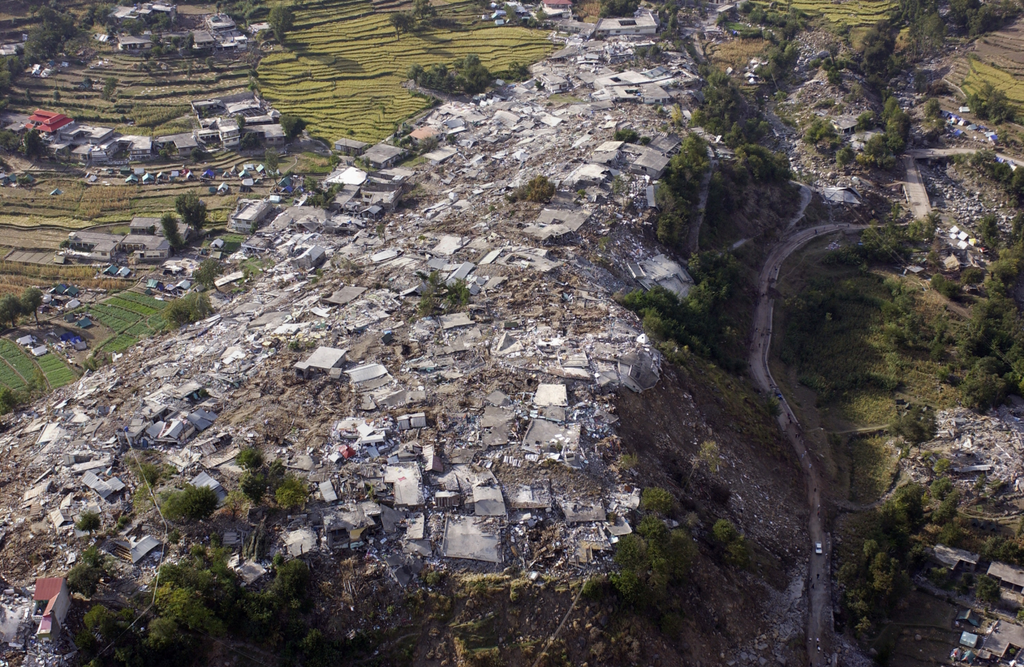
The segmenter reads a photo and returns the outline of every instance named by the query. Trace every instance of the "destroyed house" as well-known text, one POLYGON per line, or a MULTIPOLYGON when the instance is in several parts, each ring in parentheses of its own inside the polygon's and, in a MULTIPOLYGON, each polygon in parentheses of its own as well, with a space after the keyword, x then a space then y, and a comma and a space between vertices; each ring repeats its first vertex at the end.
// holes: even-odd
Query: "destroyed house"
POLYGON ((368 528, 373 528, 376 524, 372 516, 367 516, 362 507, 358 506, 337 508, 323 513, 324 534, 329 549, 348 548, 354 543, 362 541, 362 533, 368 528))
POLYGON ((311 270, 317 268, 326 261, 326 252, 324 248, 315 245, 308 248, 294 260, 297 267, 304 270, 311 270))
POLYGON ((33 617, 38 619, 39 623, 36 633, 37 638, 50 640, 58 636, 71 606, 71 598, 66 579, 62 578, 37 578, 33 595, 33 617))
POLYGON ((661 178, 669 163, 669 159, 656 150, 649 149, 645 149, 638 159, 633 162, 629 170, 635 173, 649 176, 653 180, 657 180, 661 178))
MULTIPOLYGON (((340 349, 328 347, 318 347, 311 355, 304 360, 296 363, 294 367, 298 376, 306 378, 317 373, 329 373, 333 370, 339 369, 344 365, 347 349, 340 349)), ((340 372, 336 375, 340 377, 340 372)))
POLYGON ((133 564, 138 563, 155 550, 161 546, 160 541, 151 536, 146 536, 137 541, 116 540, 112 542, 112 551, 116 556, 133 564))

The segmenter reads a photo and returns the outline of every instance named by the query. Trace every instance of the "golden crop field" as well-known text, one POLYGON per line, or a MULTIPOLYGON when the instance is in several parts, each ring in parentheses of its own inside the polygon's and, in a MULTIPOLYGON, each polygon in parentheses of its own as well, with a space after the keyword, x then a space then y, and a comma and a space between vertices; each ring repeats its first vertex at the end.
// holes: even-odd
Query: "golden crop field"
POLYGON ((258 69, 261 92, 280 112, 305 118, 313 134, 331 140, 345 136, 368 141, 379 140, 394 131, 398 123, 427 107, 428 101, 403 88, 410 65, 450 64, 473 53, 493 72, 499 73, 515 63, 530 65, 554 49, 544 31, 515 27, 500 27, 480 20, 479 4, 459 1, 440 8, 442 14, 468 28, 457 30, 430 29, 396 35, 385 13, 376 13, 366 0, 325 0, 312 7, 297 9, 295 30, 287 36, 288 48, 265 56, 258 69))
POLYGON ((818 15, 823 16, 833 23, 855 27, 869 26, 889 17, 892 10, 897 6, 897 2, 890 0, 851 0, 840 2, 834 2, 830 0, 795 0, 787 5, 813 16, 818 15))
POLYGON ((977 93, 984 83, 990 83, 995 89, 1003 91, 1009 100, 1016 103, 1024 103, 1024 81, 1001 69, 983 62, 975 58, 969 58, 968 63, 969 71, 962 84, 963 90, 967 93, 977 93))

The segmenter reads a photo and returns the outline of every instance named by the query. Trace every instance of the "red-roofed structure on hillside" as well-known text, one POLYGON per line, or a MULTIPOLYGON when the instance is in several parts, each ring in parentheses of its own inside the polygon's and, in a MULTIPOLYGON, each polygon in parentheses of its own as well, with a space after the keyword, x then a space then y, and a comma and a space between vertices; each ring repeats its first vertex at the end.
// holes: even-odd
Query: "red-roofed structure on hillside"
POLYGON ((37 109, 30 117, 28 122, 25 126, 27 130, 35 129, 43 133, 51 135, 68 126, 74 123, 74 119, 59 113, 37 109))
POLYGON ((70 609, 71 599, 66 578, 37 578, 35 586, 33 616, 39 619, 39 626, 36 633, 38 639, 52 639, 58 636, 62 625, 70 609))

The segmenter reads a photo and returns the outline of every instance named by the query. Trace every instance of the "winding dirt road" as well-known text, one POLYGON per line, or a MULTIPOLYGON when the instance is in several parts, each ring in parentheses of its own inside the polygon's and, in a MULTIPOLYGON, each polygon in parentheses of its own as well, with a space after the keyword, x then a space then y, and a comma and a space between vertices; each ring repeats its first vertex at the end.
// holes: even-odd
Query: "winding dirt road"
MULTIPOLYGON (((813 455, 809 452, 798 420, 772 378, 768 363, 771 342, 774 300, 771 296, 782 264, 789 255, 814 238, 835 231, 851 229, 865 229, 864 225, 829 224, 798 231, 785 238, 770 254, 758 278, 759 297, 754 314, 754 330, 749 359, 751 377, 760 389, 775 396, 779 400, 780 413, 777 419, 784 433, 793 445, 807 478, 807 494, 810 511, 808 530, 811 554, 808 579, 807 651, 810 665, 831 665, 831 631, 833 627, 830 588, 830 570, 828 565, 831 551, 822 520, 821 497, 822 486, 818 468, 814 467, 813 455), (821 542, 823 554, 815 554, 814 544, 821 542)), ((802 217, 804 205, 797 215, 802 217)))

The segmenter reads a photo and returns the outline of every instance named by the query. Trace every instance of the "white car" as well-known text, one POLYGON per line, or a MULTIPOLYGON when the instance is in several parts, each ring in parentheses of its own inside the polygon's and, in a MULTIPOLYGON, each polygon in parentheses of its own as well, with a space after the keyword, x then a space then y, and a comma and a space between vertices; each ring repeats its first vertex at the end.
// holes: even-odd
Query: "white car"
POLYGON ((820 542, 815 542, 815 554, 820 555, 823 553, 822 543, 820 542))

